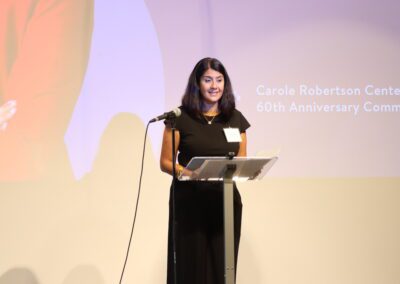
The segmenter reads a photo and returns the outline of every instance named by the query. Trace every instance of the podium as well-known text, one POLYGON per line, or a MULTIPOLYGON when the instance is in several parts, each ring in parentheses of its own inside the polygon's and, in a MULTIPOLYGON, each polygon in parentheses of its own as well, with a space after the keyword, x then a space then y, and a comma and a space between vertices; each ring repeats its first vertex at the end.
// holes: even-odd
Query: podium
POLYGON ((225 279, 225 284, 235 284, 235 278, 234 242, 234 188, 233 183, 237 181, 259 180, 263 178, 276 161, 278 157, 194 157, 189 162, 184 172, 189 173, 189 175, 181 175, 178 179, 182 181, 223 181, 223 201, 224 239, 225 269, 224 273, 225 279))

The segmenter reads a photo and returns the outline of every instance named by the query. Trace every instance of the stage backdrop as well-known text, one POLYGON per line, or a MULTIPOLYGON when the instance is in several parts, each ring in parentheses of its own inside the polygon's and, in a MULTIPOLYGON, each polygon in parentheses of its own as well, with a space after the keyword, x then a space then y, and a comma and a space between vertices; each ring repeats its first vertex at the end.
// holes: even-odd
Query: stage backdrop
MULTIPOLYGON (((216 57, 224 64, 231 78, 238 108, 252 124, 248 131, 248 155, 279 155, 279 160, 264 181, 239 185, 244 203, 242 241, 239 257, 238 283, 327 283, 394 284, 400 282, 400 210, 397 203, 400 199, 400 134, 398 125, 400 121, 400 3, 394 0, 261 1, 193 0, 188 1, 120 0, 1 0, 0 5, 0 230, 0 283, 117 283, 121 272, 134 211, 145 128, 149 119, 179 106, 190 72, 202 57, 216 57)), ((164 283, 166 272, 167 219, 170 177, 160 172, 158 164, 163 123, 150 125, 146 154, 139 216, 127 269, 126 283, 164 283)))

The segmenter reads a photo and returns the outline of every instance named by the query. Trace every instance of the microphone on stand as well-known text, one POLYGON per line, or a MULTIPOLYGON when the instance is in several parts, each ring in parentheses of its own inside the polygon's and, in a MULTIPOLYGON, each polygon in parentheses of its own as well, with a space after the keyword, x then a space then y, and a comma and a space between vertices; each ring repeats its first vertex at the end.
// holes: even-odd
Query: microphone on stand
POLYGON ((181 110, 178 108, 176 108, 169 112, 165 112, 165 113, 150 120, 149 123, 151 123, 162 120, 172 118, 179 117, 181 114, 181 110))

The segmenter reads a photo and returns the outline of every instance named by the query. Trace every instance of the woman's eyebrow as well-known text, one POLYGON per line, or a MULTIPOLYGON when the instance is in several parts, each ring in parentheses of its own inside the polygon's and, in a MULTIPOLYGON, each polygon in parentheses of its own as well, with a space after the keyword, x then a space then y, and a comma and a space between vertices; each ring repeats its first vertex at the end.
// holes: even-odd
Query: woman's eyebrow
POLYGON ((216 77, 211 77, 213 76, 205 75, 207 76, 203 76, 203 78, 213 79, 214 78, 218 79, 223 78, 223 75, 220 75, 216 77))

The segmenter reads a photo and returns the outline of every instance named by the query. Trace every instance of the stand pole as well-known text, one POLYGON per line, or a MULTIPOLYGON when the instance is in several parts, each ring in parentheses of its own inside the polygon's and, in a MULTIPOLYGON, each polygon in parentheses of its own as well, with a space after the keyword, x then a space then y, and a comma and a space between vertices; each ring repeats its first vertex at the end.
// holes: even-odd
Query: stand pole
POLYGON ((177 181, 176 174, 175 165, 176 161, 175 152, 175 119, 171 119, 172 140, 172 173, 173 177, 172 186, 172 216, 173 227, 172 238, 173 246, 174 274, 174 284, 177 284, 177 266, 176 245, 176 220, 175 199, 175 185, 177 181))
POLYGON ((225 260, 225 284, 235 284, 235 266, 234 243, 234 198, 233 175, 236 169, 236 165, 227 165, 224 175, 224 186, 223 190, 224 208, 224 228, 225 260))

